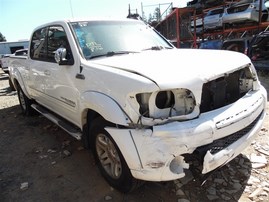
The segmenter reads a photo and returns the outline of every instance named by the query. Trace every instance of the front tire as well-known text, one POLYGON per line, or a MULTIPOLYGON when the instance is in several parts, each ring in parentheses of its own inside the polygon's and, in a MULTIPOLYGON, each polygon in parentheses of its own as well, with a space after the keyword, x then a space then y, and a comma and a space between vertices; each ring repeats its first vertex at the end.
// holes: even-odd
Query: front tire
POLYGON ((138 184, 137 180, 133 178, 128 166, 124 159, 124 158, 112 137, 110 135, 104 128, 110 124, 101 118, 96 118, 92 123, 90 128, 91 138, 91 146, 94 157, 98 167, 101 173, 106 180, 111 186, 120 191, 124 193, 127 193, 135 189, 138 184))
POLYGON ((32 115, 34 110, 33 109, 31 106, 32 102, 33 101, 29 99, 24 93, 20 86, 18 86, 18 90, 17 90, 19 101, 23 115, 29 116, 32 115))
POLYGON ((11 91, 15 91, 16 90, 9 76, 9 83, 10 89, 11 91))

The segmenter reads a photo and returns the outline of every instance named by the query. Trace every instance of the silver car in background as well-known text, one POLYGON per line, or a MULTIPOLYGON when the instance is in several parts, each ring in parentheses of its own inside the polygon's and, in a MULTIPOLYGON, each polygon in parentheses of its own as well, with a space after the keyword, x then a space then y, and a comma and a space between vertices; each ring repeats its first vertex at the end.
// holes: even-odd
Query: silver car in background
POLYGON ((209 11, 204 18, 204 29, 207 30, 212 29, 221 28, 223 24, 222 19, 223 14, 224 12, 224 8, 222 7, 218 8, 217 8, 209 11))
MULTIPOLYGON (((222 27, 223 25, 222 21, 222 17, 224 10, 223 6, 218 8, 216 8, 209 11, 208 12, 205 16, 204 19, 200 18, 197 18, 196 21, 196 33, 200 33, 204 30, 205 31, 212 29, 217 29, 222 27)), ((191 30, 194 31, 194 20, 192 20, 191 23, 191 30)))
MULTIPOLYGON (((222 19, 224 24, 231 24, 244 22, 248 21, 259 22, 259 7, 260 0, 242 0, 237 3, 233 4, 229 7, 224 10, 223 18, 222 19)), ((267 21, 268 15, 268 11, 264 3, 264 0, 262 0, 262 13, 261 20, 263 21, 267 21)))

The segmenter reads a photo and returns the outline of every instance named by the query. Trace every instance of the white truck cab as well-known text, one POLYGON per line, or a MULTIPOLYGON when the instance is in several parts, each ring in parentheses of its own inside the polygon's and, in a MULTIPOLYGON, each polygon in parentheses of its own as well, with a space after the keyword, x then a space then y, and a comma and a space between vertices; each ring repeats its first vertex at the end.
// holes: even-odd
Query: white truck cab
POLYGON ((27 59, 14 60, 10 68, 11 79, 17 90, 22 110, 25 115, 30 115, 34 108, 79 140, 80 139, 91 148, 101 172, 110 185, 123 192, 128 192, 137 184, 135 179, 151 181, 166 181, 182 178, 185 174, 184 170, 190 167, 188 155, 201 160, 202 173, 207 173, 225 164, 234 158, 248 146, 258 133, 264 120, 267 95, 266 91, 259 81, 253 65, 248 57, 243 54, 229 51, 177 49, 151 27, 138 20, 103 20, 59 21, 46 24, 35 29, 32 35, 27 59))

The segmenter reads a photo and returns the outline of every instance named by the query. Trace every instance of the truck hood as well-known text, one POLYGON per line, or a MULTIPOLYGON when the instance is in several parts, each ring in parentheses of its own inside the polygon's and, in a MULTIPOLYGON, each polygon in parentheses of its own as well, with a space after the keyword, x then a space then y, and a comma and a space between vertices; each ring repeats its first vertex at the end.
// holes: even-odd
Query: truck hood
POLYGON ((228 72, 232 72, 251 62, 249 58, 243 54, 230 51, 216 50, 182 49, 171 49, 169 50, 157 50, 144 51, 140 53, 127 54, 123 55, 118 55, 111 57, 98 58, 91 61, 96 64, 109 67, 120 69, 141 75, 153 81, 162 89, 169 88, 190 83, 202 83, 220 76, 228 72))

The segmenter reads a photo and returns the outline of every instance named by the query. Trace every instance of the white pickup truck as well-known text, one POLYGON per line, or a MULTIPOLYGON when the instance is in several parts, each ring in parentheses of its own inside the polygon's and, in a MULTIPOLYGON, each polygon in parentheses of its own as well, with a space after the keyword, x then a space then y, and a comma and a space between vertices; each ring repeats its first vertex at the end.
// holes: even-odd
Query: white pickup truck
POLYGON ((151 27, 138 20, 125 19, 127 20, 105 20, 59 21, 46 24, 35 29, 32 35, 27 58, 14 60, 10 66, 10 76, 17 90, 20 103, 23 114, 30 115, 34 109, 42 114, 64 129, 75 138, 84 142, 85 146, 90 147, 102 174, 110 185, 123 192, 129 192, 138 184, 139 180, 156 181, 168 181, 184 177, 186 169, 190 169, 192 159, 199 159, 202 167, 201 172, 205 174, 225 164, 237 156, 253 141, 263 124, 267 99, 266 91, 259 81, 255 70, 249 58, 243 54, 229 51, 177 49, 151 27))

